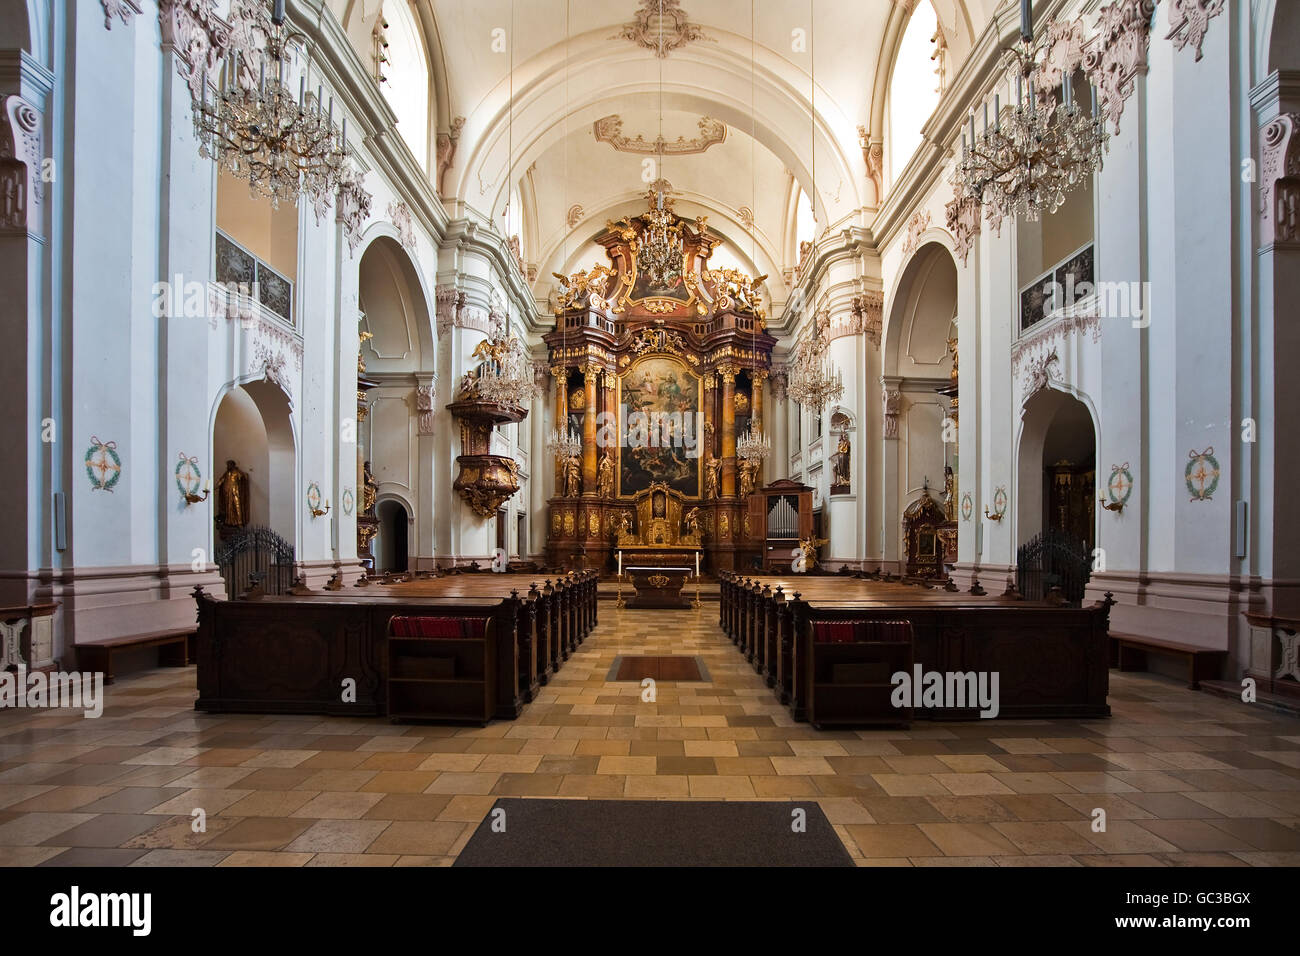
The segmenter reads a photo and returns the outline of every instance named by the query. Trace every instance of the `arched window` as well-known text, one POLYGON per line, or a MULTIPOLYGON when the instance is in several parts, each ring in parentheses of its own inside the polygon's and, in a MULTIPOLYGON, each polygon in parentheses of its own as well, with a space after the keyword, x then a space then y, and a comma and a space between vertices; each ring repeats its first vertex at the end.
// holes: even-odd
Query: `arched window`
POLYGON ((889 136, 887 144, 890 158, 889 182, 895 182, 922 141, 921 131, 938 104, 940 82, 932 56, 935 49, 934 39, 937 31, 937 19, 932 3, 922 1, 916 7, 906 28, 896 56, 889 87, 889 136))
POLYGON ((806 192, 800 189, 796 210, 796 235, 797 241, 796 254, 803 243, 813 241, 816 229, 814 214, 810 198, 806 192))
POLYGON ((388 81, 380 85, 385 97, 397 116, 397 128, 421 168, 428 168, 429 70, 422 39, 408 0, 387 0, 383 6, 383 17, 388 25, 384 35, 389 44, 385 52, 388 59, 383 72, 388 81))

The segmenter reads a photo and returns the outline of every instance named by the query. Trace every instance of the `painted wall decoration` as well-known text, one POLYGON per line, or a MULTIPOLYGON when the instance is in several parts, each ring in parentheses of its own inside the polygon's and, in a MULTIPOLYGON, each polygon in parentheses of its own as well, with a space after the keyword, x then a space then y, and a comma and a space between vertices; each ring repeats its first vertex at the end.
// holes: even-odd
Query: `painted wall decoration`
POLYGON ((345 488, 342 497, 343 512, 345 516, 352 516, 355 504, 355 498, 352 488, 345 488))
POLYGON ((1214 454, 1214 450, 1211 446, 1201 452, 1189 451, 1189 460, 1185 468, 1184 476, 1187 489, 1193 502, 1211 500, 1213 494, 1217 489, 1220 476, 1220 466, 1214 454))
POLYGON ((1112 504, 1127 504, 1133 490, 1134 480, 1128 461, 1121 465, 1113 465, 1111 474, 1107 484, 1107 493, 1112 504))
POLYGON ((306 495, 306 501, 309 507, 313 511, 320 510, 321 506, 322 498, 320 487, 316 482, 313 481, 308 484, 306 495))
POLYGON ((626 496, 648 489, 651 483, 658 481, 688 497, 699 496, 702 441, 697 416, 702 404, 700 379, 690 372, 686 364, 674 358, 655 356, 636 360, 619 378, 620 437, 618 469, 620 494, 626 496))
POLYGON ((92 436, 91 443, 84 456, 84 465, 93 490, 103 490, 111 492, 120 479, 122 466, 121 459, 116 449, 116 441, 101 442, 97 437, 92 436))
POLYGON ((1005 486, 998 486, 995 491, 993 501, 994 513, 1000 516, 1005 515, 1008 505, 1009 498, 1005 486))
POLYGON ((971 494, 968 492, 962 495, 961 504, 961 513, 963 521, 970 521, 973 511, 973 499, 971 494))
POLYGON ((178 461, 174 471, 174 475, 177 487, 181 495, 198 495, 202 480, 202 475, 196 456, 187 456, 184 452, 180 452, 178 461))

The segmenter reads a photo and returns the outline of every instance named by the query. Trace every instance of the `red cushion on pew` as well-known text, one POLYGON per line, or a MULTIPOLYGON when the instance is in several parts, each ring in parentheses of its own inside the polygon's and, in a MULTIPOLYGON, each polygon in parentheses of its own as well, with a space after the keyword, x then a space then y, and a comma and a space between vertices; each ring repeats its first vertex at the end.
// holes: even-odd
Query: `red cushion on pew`
POLYGON ((446 639, 481 638, 486 630, 488 618, 476 617, 437 617, 395 616, 390 622, 390 631, 393 636, 402 637, 417 637, 446 639))

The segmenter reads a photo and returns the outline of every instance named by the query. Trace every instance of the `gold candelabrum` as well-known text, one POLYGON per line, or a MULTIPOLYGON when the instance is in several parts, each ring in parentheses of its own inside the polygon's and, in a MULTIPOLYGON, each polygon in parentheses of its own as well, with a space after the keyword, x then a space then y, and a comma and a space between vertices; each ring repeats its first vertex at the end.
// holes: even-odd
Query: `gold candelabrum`
POLYGON ((623 576, 620 572, 616 577, 617 586, 616 595, 616 601, 615 608, 620 609, 627 607, 622 597, 622 590, 623 576))
POLYGON ((691 606, 694 609, 702 608, 702 603, 700 595, 700 575, 698 569, 695 578, 695 596, 691 606))
POLYGON ((1124 507, 1124 502, 1109 502, 1103 498, 1099 498, 1099 502, 1105 510, 1121 513, 1124 507))
POLYGON ((1004 518, 1004 514, 1000 512, 996 513, 990 513, 986 504, 984 515, 987 519, 992 521, 999 522, 1004 518))
POLYGON ((310 513, 313 519, 322 517, 329 513, 330 509, 330 502, 326 498, 324 510, 309 506, 310 513))

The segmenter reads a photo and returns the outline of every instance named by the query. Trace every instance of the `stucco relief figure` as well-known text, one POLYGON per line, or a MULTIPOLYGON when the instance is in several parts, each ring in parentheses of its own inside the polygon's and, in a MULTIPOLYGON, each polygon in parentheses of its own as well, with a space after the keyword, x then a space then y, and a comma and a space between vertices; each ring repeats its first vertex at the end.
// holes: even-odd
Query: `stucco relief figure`
POLYGON ((951 466, 945 466, 945 478, 943 498, 943 504, 945 515, 948 520, 955 520, 955 478, 953 470, 951 466))
POLYGON ((705 491, 704 498, 709 499, 718 498, 722 460, 709 455, 705 463, 705 491))
POLYGON ((759 465, 756 461, 742 459, 739 463, 739 474, 740 484, 739 493, 741 497, 747 497, 754 492, 759 465))
POLYGON ((602 497, 612 497, 614 493, 614 462, 609 452, 604 452, 598 467, 597 478, 598 494, 602 497))
POLYGON ((228 460, 226 472, 218 479, 217 486, 218 507, 217 522, 224 527, 245 527, 249 520, 248 506, 249 490, 249 480, 247 475, 238 469, 235 460, 228 460))
POLYGON ((581 486, 581 464, 578 456, 574 456, 567 459, 565 463, 565 495, 572 497, 580 496, 581 486))

